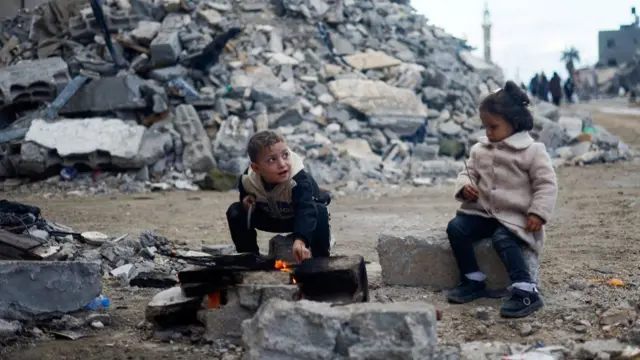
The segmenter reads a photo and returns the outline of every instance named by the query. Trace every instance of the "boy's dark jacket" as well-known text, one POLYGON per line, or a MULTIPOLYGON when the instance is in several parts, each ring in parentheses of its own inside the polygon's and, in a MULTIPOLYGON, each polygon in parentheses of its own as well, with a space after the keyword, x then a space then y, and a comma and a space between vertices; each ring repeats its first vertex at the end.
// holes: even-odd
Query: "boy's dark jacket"
POLYGON ((288 181, 275 185, 265 183, 261 176, 249 168, 244 173, 239 180, 238 187, 240 194, 240 203, 248 194, 256 197, 256 210, 261 211, 274 219, 283 220, 293 219, 294 225, 293 233, 296 239, 301 239, 308 245, 316 225, 317 217, 316 202, 328 205, 329 199, 327 194, 320 190, 318 185, 311 175, 305 171, 303 162, 299 155, 291 151, 292 166, 291 171, 292 177, 288 181))

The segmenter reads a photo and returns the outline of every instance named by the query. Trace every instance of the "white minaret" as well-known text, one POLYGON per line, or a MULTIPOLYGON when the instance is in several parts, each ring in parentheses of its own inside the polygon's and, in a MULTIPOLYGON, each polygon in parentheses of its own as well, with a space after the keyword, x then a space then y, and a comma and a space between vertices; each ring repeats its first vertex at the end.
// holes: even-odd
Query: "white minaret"
POLYGON ((488 3, 489 2, 485 1, 485 7, 483 19, 483 25, 482 23, 484 38, 484 60, 488 63, 492 63, 491 56, 491 27, 492 25, 490 17, 490 13, 488 7, 488 3))

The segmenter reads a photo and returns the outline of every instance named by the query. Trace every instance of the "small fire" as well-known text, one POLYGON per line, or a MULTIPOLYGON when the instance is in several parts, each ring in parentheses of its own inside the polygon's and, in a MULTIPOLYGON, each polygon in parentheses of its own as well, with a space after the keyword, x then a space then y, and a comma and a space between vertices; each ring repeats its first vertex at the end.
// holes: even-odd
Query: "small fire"
MULTIPOLYGON (((292 269, 290 264, 285 261, 281 260, 276 260, 274 265, 275 269, 279 270, 283 272, 292 273, 292 269)), ((292 276, 291 275, 291 280, 293 284, 297 284, 297 283, 296 279, 292 276)))
POLYGON ((285 261, 281 260, 276 260, 275 263, 274 267, 279 270, 285 272, 292 272, 291 265, 285 261))
POLYGON ((208 295, 207 308, 211 309, 214 308, 219 308, 221 305, 221 295, 219 291, 216 291, 209 294, 208 295))

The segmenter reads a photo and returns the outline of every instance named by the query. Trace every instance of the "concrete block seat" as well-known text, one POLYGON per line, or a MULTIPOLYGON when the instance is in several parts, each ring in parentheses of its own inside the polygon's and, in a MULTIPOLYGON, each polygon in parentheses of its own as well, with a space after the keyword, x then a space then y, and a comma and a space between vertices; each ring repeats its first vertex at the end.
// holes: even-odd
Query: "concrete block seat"
MULTIPOLYGON (((459 272, 451 250, 446 232, 441 230, 416 229, 394 229, 380 234, 378 239, 377 250, 382 271, 382 282, 387 285, 422 286, 438 290, 450 289, 456 286, 459 281, 459 272)), ((509 277, 505 268, 492 246, 491 239, 487 238, 475 243, 476 256, 481 270, 486 274, 488 287, 492 289, 503 289, 510 285, 509 277)), ((539 281, 540 265, 538 257, 531 249, 523 247, 524 254, 533 279, 536 283, 539 281)))

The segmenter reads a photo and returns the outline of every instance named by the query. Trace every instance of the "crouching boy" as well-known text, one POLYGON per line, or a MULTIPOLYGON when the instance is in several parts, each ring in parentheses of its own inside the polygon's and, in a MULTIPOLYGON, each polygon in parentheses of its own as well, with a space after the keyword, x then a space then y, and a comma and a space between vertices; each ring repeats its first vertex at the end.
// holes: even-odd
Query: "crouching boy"
POLYGON ((256 133, 250 140, 248 146, 248 155, 250 159, 250 166, 240 178, 238 186, 240 194, 240 202, 233 203, 226 213, 232 239, 238 252, 259 253, 256 229, 276 233, 294 233, 293 253, 298 261, 312 257, 328 257, 331 244, 331 236, 327 206, 331 200, 329 194, 320 190, 314 179, 306 172, 301 158, 289 149, 284 138, 276 132, 268 130, 256 133))

